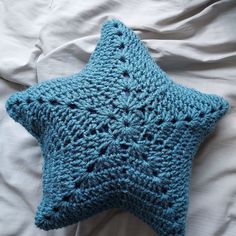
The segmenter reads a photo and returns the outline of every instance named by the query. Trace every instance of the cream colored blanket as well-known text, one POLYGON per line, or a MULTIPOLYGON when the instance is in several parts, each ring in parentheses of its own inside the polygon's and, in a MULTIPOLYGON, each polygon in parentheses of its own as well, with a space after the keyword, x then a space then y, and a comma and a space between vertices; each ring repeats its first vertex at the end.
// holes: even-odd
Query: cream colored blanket
POLYGON ((201 148, 195 160, 193 169, 188 217, 187 236, 236 236, 236 74, 236 0, 230 0, 128 0, 94 0, 90 1, 78 0, 43 0, 27 1, 0 0, 0 150, 0 236, 142 236, 150 236, 155 235, 150 228, 129 213, 118 210, 107 211, 78 224, 59 230, 45 232, 38 229, 34 226, 34 212, 41 195, 41 171, 42 159, 39 148, 35 140, 26 130, 9 118, 5 111, 4 106, 5 101, 10 94, 27 86, 59 76, 66 75, 80 71, 87 62, 97 42, 101 25, 107 18, 117 18, 133 29, 141 38, 158 64, 169 74, 172 79, 184 85, 198 89, 204 92, 217 94, 225 97, 231 103, 231 110, 219 123, 216 131, 201 148))

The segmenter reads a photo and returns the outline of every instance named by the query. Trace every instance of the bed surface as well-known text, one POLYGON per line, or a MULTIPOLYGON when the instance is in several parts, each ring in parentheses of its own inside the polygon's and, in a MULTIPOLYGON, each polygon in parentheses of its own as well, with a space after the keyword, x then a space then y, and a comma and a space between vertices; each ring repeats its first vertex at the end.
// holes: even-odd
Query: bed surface
POLYGON ((216 130, 201 147, 194 161, 191 184, 187 231, 185 236, 235 236, 236 232, 236 81, 236 2, 232 0, 211 1, 201 0, 173 0, 117 1, 113 0, 79 1, 66 0, 55 1, 37 0, 33 2, 24 0, 20 2, 3 0, 0 4, 0 54, 0 156, 1 160, 0 173, 0 236, 7 236, 110 236, 139 236, 143 235, 154 236, 154 232, 145 224, 129 213, 116 209, 104 212, 80 223, 63 229, 46 232, 36 228, 34 224, 34 213, 41 196, 41 172, 42 158, 36 140, 21 126, 13 121, 7 114, 4 107, 7 97, 12 93, 42 81, 80 71, 87 62, 91 53, 94 49, 100 33, 101 24, 108 19, 117 18, 133 29, 140 37, 156 61, 169 75, 172 79, 183 85, 194 88, 207 93, 213 93, 223 96, 230 102, 231 108, 230 112, 219 122, 216 130))

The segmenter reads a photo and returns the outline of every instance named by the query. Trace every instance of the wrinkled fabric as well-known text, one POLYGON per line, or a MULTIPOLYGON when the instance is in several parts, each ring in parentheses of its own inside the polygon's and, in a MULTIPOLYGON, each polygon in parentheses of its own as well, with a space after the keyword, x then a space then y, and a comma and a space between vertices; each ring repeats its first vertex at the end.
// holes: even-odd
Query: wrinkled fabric
POLYGON ((216 130, 201 147, 195 159, 192 176, 188 217, 187 236, 234 236, 236 231, 236 109, 236 83, 235 79, 236 69, 236 4, 234 0, 209 1, 203 0, 170 0, 120 1, 110 0, 82 1, 63 0, 55 1, 37 0, 33 2, 29 1, 12 1, 1 0, 0 5, 0 77, 0 156, 1 160, 0 171, 0 235, 7 236, 11 235, 28 236, 69 236, 73 235, 82 236, 103 236, 114 235, 119 236, 144 235, 151 236, 155 234, 148 226, 129 213, 116 209, 104 212, 80 223, 63 229, 46 232, 37 229, 34 223, 34 213, 41 196, 41 170, 42 160, 39 147, 35 140, 26 130, 9 118, 5 111, 4 105, 8 96, 15 91, 22 90, 31 85, 51 78, 74 73, 80 71, 87 62, 91 53, 94 49, 100 33, 101 24, 107 19, 118 18, 135 31, 143 41, 156 61, 169 75, 172 79, 184 85, 198 89, 203 92, 221 95, 231 103, 231 110, 219 123, 216 130))

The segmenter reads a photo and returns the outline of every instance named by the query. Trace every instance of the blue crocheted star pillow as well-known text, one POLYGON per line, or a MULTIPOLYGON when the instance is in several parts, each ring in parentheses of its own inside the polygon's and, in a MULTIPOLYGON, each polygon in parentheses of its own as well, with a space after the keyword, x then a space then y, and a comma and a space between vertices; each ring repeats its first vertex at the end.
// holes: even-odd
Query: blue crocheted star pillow
POLYGON ((80 73, 47 81, 12 95, 7 101, 6 108, 10 116, 25 127, 39 141, 44 159, 43 172, 43 194, 41 203, 38 207, 35 219, 36 225, 41 228, 47 230, 63 227, 87 218, 101 211, 112 208, 119 208, 127 210, 143 220, 162 236, 183 236, 185 231, 186 217, 188 202, 189 183, 191 172, 192 160, 199 146, 206 137, 214 128, 216 123, 228 110, 228 103, 222 98, 215 95, 204 94, 193 89, 184 87, 174 82, 157 66, 140 40, 134 33, 118 20, 110 20, 103 25, 99 42, 88 63, 80 73))

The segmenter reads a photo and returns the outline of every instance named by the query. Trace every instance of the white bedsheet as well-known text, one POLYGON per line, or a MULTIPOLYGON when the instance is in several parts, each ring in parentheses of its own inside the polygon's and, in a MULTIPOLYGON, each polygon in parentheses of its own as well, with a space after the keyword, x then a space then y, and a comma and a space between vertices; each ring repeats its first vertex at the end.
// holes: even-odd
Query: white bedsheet
POLYGON ((107 18, 118 18, 133 29, 141 38, 158 64, 169 74, 172 79, 180 83, 208 93, 214 93, 225 97, 231 103, 231 110, 219 123, 216 131, 202 146, 194 162, 190 195, 190 204, 188 214, 188 226, 186 236, 236 236, 236 77, 236 0, 230 0, 155 0, 132 0, 128 1, 102 0, 84 1, 80 0, 67 0, 48 1, 44 0, 26 1, 0 0, 0 150, 0 236, 112 236, 150 236, 155 235, 149 227, 129 213, 118 210, 107 211, 75 225, 63 229, 47 232, 37 229, 34 224, 34 213, 41 196, 41 169, 42 159, 39 148, 36 142, 26 130, 9 118, 4 109, 4 103, 10 94, 33 84, 63 75, 67 75, 79 71, 86 64, 97 42, 101 25, 107 18))

